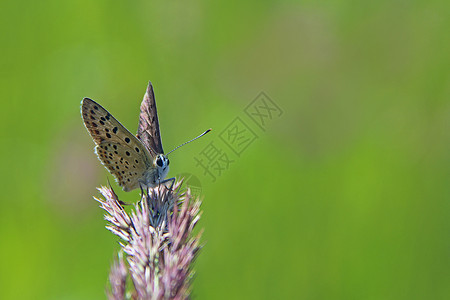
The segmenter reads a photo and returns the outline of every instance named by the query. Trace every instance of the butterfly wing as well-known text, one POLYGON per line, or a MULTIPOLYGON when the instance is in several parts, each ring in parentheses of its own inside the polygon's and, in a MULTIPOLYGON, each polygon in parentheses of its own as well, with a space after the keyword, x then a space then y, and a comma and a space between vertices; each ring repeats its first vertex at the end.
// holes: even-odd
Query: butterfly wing
POLYGON ((150 81, 140 107, 140 111, 141 109, 137 135, 137 136, 153 155, 160 154, 164 154, 163 150, 160 133, 156 104, 153 89, 151 82, 150 81))
POLYGON ((84 98, 82 102, 81 111, 84 123, 90 134, 96 144, 96 152, 101 162, 110 172, 116 179, 118 183, 125 191, 129 191, 139 187, 139 180, 144 178, 144 174, 147 170, 152 168, 152 164, 153 158, 144 145, 119 122, 105 109, 100 105, 94 101, 88 98, 84 98))
POLYGON ((142 156, 133 153, 131 149, 121 143, 103 141, 101 144, 96 146, 95 151, 102 163, 116 179, 118 184, 123 187, 124 191, 130 191, 139 187, 139 183, 145 184, 144 180, 145 176, 144 174, 148 169, 145 164, 145 159, 142 159, 142 156))

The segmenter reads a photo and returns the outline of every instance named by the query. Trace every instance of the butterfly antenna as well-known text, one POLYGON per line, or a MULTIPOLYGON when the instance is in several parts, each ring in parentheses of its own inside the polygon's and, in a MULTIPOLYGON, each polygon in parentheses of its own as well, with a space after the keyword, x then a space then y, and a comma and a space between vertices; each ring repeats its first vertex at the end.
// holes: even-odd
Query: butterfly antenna
POLYGON ((209 129, 207 130, 195 138, 180 145, 172 150, 165 155, 167 156, 174 151, 183 146, 203 136, 212 130, 213 129, 209 129))

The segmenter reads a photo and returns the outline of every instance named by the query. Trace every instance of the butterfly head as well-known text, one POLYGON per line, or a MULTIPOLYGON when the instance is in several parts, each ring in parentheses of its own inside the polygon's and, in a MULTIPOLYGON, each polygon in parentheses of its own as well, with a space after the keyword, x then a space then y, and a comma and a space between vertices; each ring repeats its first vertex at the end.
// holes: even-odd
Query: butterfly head
POLYGON ((169 160, 166 156, 162 154, 158 154, 155 158, 154 161, 154 165, 158 170, 160 174, 163 173, 167 174, 169 166, 169 160))

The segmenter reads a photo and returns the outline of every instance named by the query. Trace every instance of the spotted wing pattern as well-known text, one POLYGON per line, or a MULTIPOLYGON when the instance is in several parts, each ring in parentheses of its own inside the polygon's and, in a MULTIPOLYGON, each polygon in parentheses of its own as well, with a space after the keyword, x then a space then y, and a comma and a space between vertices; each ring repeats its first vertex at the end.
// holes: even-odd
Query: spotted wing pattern
POLYGON ((163 150, 160 133, 157 111, 153 89, 151 82, 149 82, 147 89, 140 107, 140 116, 138 128, 137 136, 153 155, 160 154, 164 154, 163 150))
POLYGON ((81 109, 82 116, 84 123, 96 145, 95 149, 99 159, 115 178, 118 183, 125 191, 129 191, 139 187, 139 182, 144 182, 144 173, 152 167, 153 158, 144 145, 105 109, 100 105, 94 101, 88 98, 84 98, 82 102, 81 109))

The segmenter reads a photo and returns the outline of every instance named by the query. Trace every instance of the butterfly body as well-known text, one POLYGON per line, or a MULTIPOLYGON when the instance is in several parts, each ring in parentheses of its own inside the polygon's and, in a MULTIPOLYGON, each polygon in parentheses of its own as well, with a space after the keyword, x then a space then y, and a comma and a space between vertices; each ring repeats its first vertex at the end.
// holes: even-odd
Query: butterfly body
POLYGON ((149 120, 141 118, 139 124, 138 137, 142 138, 142 141, 132 134, 104 108, 94 101, 88 98, 83 99, 81 105, 82 118, 87 129, 96 144, 95 151, 99 159, 115 178, 118 184, 126 191, 130 191, 137 188, 152 188, 168 180, 164 180, 169 170, 169 160, 163 153, 155 102, 152 87, 150 83, 141 106, 141 112, 143 109, 149 117, 149 120))

